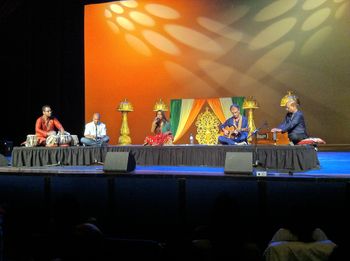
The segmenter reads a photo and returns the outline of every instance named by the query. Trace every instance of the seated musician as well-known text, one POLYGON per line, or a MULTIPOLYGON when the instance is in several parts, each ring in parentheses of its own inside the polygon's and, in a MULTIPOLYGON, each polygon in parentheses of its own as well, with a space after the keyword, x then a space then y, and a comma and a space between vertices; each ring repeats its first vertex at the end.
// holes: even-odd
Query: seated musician
POLYGON ((230 110, 233 116, 225 121, 220 127, 224 135, 218 137, 219 144, 220 143, 224 145, 243 145, 247 144, 248 130, 249 132, 248 125, 248 121, 246 117, 240 114, 240 109, 238 105, 237 104, 233 104, 230 106, 230 110))
POLYGON ((92 119, 92 121, 86 124, 85 127, 84 133, 84 137, 81 138, 81 143, 85 146, 102 146, 108 144, 109 140, 109 136, 107 134, 107 129, 105 124, 100 121, 100 117, 101 117, 99 113, 94 113, 92 119))
POLYGON ((307 134, 305 122, 303 113, 299 110, 299 106, 296 99, 291 99, 287 102, 286 107, 286 109, 288 112, 285 117, 284 121, 277 127, 279 128, 274 128, 270 131, 273 132, 283 132, 281 133, 287 132, 289 140, 294 144, 296 144, 300 141, 304 139, 308 138, 308 134, 307 134))
POLYGON ((147 136, 144 141, 144 146, 148 145, 153 146, 172 145, 173 139, 173 137, 171 131, 171 127, 170 123, 167 119, 164 111, 163 110, 159 110, 156 112, 156 116, 151 125, 151 131, 154 135, 147 136))
POLYGON ((56 135, 56 130, 57 130, 62 134, 64 134, 64 129, 61 123, 56 118, 52 116, 52 111, 50 106, 49 105, 45 105, 42 107, 42 111, 43 115, 41 116, 36 120, 35 129, 36 134, 38 142, 36 143, 39 145, 45 146, 46 144, 46 140, 49 136, 56 135))

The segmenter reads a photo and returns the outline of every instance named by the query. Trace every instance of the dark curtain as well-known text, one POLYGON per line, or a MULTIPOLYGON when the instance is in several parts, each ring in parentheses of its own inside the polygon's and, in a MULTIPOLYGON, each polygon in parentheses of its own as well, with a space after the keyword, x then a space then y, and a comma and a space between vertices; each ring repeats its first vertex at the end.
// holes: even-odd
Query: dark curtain
POLYGON ((0 73, 1 101, 0 105, 1 113, 0 139, 12 140, 16 146, 25 139, 27 134, 34 133, 35 119, 41 115, 41 106, 47 104, 51 105, 55 115, 61 122, 66 130, 72 133, 81 135, 84 125, 84 3, 78 0, 64 1, 43 1, 5 0, 0 3, 0 73))

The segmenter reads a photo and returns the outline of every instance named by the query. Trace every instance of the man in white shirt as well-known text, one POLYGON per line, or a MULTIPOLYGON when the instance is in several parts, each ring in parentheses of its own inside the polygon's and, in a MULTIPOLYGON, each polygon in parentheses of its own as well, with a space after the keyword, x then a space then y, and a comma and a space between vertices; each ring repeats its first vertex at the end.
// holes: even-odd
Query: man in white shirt
POLYGON ((109 138, 107 135, 106 130, 106 126, 104 123, 100 122, 100 114, 98 113, 94 113, 93 115, 92 122, 87 123, 85 126, 84 137, 81 138, 81 143, 86 146, 101 146, 108 143, 109 142, 109 138))

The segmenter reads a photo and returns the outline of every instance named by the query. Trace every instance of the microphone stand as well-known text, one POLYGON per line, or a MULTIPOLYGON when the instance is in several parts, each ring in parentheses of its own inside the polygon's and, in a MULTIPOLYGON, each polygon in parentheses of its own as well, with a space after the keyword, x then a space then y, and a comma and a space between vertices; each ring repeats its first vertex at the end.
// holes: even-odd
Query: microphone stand
POLYGON ((258 142, 257 141, 257 135, 260 130, 267 125, 267 122, 264 122, 260 127, 255 129, 247 139, 251 137, 253 138, 254 142, 254 149, 255 161, 253 165, 253 167, 258 167, 260 164, 258 155, 257 146, 258 142))
POLYGON ((256 129, 255 129, 251 135, 254 141, 254 147, 255 161, 253 165, 253 167, 258 167, 259 165, 258 153, 257 148, 257 134, 260 130, 262 128, 258 128, 256 129))

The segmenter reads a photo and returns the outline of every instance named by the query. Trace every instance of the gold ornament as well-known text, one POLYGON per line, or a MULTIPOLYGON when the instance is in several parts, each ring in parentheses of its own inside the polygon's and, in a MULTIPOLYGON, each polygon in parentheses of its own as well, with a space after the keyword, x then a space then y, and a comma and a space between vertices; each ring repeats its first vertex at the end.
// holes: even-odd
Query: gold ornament
POLYGON ((168 111, 168 109, 166 105, 162 100, 161 98, 159 101, 157 101, 154 107, 153 111, 168 111))
POLYGON ((287 94, 281 99, 280 104, 281 107, 285 107, 289 101, 295 101, 299 106, 300 104, 300 102, 298 97, 291 91, 287 91, 287 94))
POLYGON ((123 99, 125 100, 121 102, 119 106, 118 111, 125 112, 129 112, 133 111, 133 107, 131 103, 126 100, 128 99, 123 99))
POLYGON ((122 113, 122 122, 120 132, 121 136, 119 137, 118 141, 120 145, 127 145, 131 144, 131 140, 130 135, 129 137, 130 131, 128 125, 127 117, 127 113, 133 111, 133 107, 132 104, 125 99, 125 100, 120 103, 118 110, 119 111, 122 113))
POLYGON ((219 130, 219 126, 220 122, 216 115, 210 111, 208 107, 206 107, 206 111, 205 112, 198 115, 195 125, 197 126, 197 133, 195 137, 199 144, 204 144, 213 145, 218 143, 219 130))
POLYGON ((259 108, 257 101, 251 96, 249 96, 248 99, 246 99, 244 100, 242 108, 248 111, 248 126, 249 130, 248 137, 248 143, 251 143, 252 141, 252 133, 255 131, 256 127, 254 121, 253 112, 254 110, 259 108))

